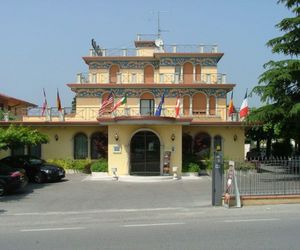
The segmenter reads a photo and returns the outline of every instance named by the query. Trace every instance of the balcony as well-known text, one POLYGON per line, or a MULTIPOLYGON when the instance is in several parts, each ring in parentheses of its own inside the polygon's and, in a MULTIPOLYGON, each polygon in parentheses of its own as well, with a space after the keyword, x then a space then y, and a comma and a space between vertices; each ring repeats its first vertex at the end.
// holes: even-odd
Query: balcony
MULTIPOLYGON (((131 118, 144 117, 155 117, 155 108, 149 109, 150 108, 142 109, 139 107, 120 107, 113 112, 107 112, 99 116, 98 112, 100 107, 92 107, 78 107, 75 109, 68 107, 63 108, 61 113, 58 111, 56 107, 47 108, 43 113, 42 107, 32 108, 23 108, 18 110, 17 115, 9 112, 2 112, 0 116, 0 121, 5 122, 78 122, 97 121, 97 118, 106 118, 125 117, 129 119, 131 118)), ((191 118, 195 121, 215 121, 219 122, 232 121, 239 121, 238 113, 234 114, 232 118, 227 116, 227 110, 226 108, 210 110, 206 109, 202 110, 189 108, 190 109, 182 109, 181 107, 179 118, 191 118)), ((162 108, 161 117, 167 117, 176 118, 175 109, 174 105, 162 108)))
MULTIPOLYGON (((166 84, 183 84, 187 83, 198 84, 226 84, 226 74, 218 73, 185 74, 175 73, 154 73, 153 83, 166 84)), ((84 84, 89 83, 95 84, 110 83, 110 77, 108 73, 78 73, 77 76, 76 82, 80 84, 84 84)), ((116 78, 116 84, 140 84, 145 83, 145 77, 143 73, 124 73, 118 72, 116 78)))

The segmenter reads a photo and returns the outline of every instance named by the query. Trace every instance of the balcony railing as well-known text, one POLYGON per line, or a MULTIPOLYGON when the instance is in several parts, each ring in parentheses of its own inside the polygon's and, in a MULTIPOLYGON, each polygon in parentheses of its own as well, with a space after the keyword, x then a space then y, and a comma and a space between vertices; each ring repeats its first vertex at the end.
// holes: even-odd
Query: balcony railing
MULTIPOLYGON (((154 53, 218 53, 218 46, 216 45, 193 44, 183 44, 181 45, 171 44, 169 45, 165 45, 161 48, 154 49, 154 53)), ((100 53, 98 56, 106 57, 112 57, 140 56, 144 54, 140 53, 141 49, 135 48, 102 48, 100 49, 100 53)), ((94 49, 90 49, 89 56, 97 56, 97 54, 96 53, 94 49)))
MULTIPOLYGON (((3 115, 0 114, 0 121, 11 122, 15 121, 32 122, 45 122, 82 121, 95 121, 99 116, 98 110, 99 112, 99 107, 92 106, 94 107, 77 107, 76 109, 69 107, 64 107, 60 113, 55 107, 48 108, 43 112, 43 107, 33 108, 21 108, 17 110, 17 113, 3 112, 3 115)), ((190 108, 186 109, 180 108, 179 117, 192 118, 197 121, 239 121, 239 117, 237 113, 230 117, 227 114, 227 108, 217 109, 202 109, 190 108)), ((100 116, 101 117, 133 117, 155 116, 155 109, 136 107, 120 107, 113 112, 108 111, 100 116)), ((163 117, 176 117, 174 106, 167 106, 162 108, 161 115, 163 117)))
MULTIPOLYGON (((214 84, 226 84, 226 74, 218 73, 211 73, 191 74, 169 73, 155 73, 153 79, 153 83, 179 84, 185 83, 214 84)), ((101 73, 77 73, 77 83, 113 83, 110 79, 109 74, 101 73)), ((142 73, 121 73, 117 73, 116 82, 118 84, 127 84, 134 83, 132 84, 151 83, 145 79, 145 75, 142 73)))

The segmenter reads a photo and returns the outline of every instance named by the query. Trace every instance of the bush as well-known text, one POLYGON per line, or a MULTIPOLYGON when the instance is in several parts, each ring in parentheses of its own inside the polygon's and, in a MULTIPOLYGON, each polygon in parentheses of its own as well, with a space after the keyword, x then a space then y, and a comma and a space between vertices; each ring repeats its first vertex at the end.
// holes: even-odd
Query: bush
POLYGON ((82 160, 63 159, 62 159, 50 159, 46 161, 60 166, 64 168, 65 169, 69 169, 79 171, 85 173, 89 173, 91 172, 90 169, 92 162, 92 161, 88 159, 82 160))
POLYGON ((91 171, 94 172, 108 172, 108 163, 106 159, 101 159, 97 161, 96 161, 91 164, 91 171))

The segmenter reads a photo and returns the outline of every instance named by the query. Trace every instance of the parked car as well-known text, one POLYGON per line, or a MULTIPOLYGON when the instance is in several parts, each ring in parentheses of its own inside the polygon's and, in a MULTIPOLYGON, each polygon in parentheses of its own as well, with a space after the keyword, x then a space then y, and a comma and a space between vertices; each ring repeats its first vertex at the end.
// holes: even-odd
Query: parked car
POLYGON ((44 160, 37 157, 25 155, 20 155, 22 156, 9 156, 2 159, 0 161, 1 162, 5 164, 9 165, 13 167, 17 167, 25 169, 27 175, 30 181, 34 181, 38 183, 41 183, 49 181, 56 181, 60 180, 65 177, 65 170, 61 167, 60 166, 49 163, 48 163, 44 160))
POLYGON ((3 163, 0 163, 0 196, 4 195, 5 193, 18 190, 24 188, 27 184, 29 182, 24 169, 13 168, 3 163))

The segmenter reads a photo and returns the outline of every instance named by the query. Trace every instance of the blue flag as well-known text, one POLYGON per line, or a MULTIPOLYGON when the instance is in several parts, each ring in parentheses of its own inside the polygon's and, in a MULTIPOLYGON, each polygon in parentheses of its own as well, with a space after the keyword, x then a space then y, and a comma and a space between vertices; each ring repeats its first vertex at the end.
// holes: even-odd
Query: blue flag
POLYGON ((162 106, 164 102, 164 92, 161 98, 161 100, 156 110, 155 115, 156 116, 160 116, 161 114, 162 106))

